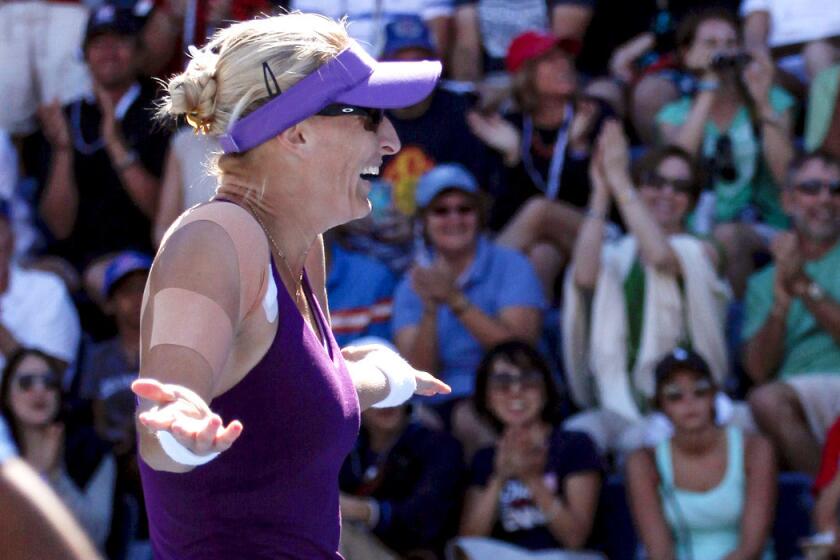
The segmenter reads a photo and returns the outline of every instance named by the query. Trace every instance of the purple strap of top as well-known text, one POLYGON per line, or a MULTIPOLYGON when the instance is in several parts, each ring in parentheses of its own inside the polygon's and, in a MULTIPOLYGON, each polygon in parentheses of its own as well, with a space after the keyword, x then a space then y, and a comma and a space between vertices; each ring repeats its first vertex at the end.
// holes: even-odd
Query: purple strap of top
POLYGON ((224 153, 243 152, 259 145, 288 128, 315 114, 337 98, 363 81, 373 73, 376 61, 355 42, 351 42, 350 46, 328 62, 267 103, 233 124, 227 133, 218 138, 224 153))

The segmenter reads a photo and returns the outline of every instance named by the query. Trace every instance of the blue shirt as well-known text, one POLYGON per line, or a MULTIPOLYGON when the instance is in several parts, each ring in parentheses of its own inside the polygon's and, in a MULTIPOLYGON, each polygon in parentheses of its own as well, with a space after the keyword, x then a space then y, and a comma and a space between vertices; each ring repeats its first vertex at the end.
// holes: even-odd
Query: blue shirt
POLYGON ((398 280, 387 266, 379 261, 361 253, 346 251, 337 242, 330 245, 331 255, 331 263, 327 278, 327 290, 329 299, 332 329, 337 342, 341 348, 362 337, 373 336, 390 340, 391 332, 390 325, 394 290, 398 280))
POLYGON ((16 447, 11 437, 11 433, 3 416, 0 416, 0 464, 17 455, 16 447))
MULTIPOLYGON (((483 236, 478 239, 475 259, 457 282, 469 302, 491 317, 498 317, 502 310, 509 307, 534 307, 544 311, 546 304, 542 287, 531 264, 524 255, 514 250, 499 246, 483 236)), ((435 374, 452 387, 452 393, 443 398, 464 397, 473 394, 475 371, 485 351, 478 342, 447 306, 440 306, 437 312, 438 370, 435 374)), ((424 304, 414 290, 410 277, 406 275, 399 284, 394 297, 393 331, 396 335, 402 328, 419 325, 424 304)), ((441 400, 440 396, 431 399, 441 400)))

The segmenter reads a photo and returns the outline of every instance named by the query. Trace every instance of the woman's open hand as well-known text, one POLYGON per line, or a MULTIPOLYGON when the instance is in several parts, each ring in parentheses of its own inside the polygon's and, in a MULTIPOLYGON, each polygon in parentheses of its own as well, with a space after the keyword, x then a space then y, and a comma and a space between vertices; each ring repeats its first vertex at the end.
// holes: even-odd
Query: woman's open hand
POLYGON ((133 381, 131 388, 136 395, 153 403, 152 407, 139 415, 139 421, 152 431, 168 431, 182 445, 197 455, 207 455, 228 450, 242 432, 244 426, 237 420, 231 421, 225 428, 220 417, 214 413, 200 396, 183 386, 174 384, 165 384, 149 377, 133 381))

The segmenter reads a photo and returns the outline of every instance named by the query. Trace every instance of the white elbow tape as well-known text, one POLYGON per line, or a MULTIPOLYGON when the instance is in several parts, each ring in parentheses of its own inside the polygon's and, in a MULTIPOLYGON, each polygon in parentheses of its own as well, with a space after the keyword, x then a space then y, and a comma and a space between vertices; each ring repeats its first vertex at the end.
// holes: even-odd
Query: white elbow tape
POLYGON ((178 442, 170 432, 161 430, 156 432, 156 436, 160 443, 162 449, 170 459, 180 464, 188 466, 197 466, 205 464, 211 461, 220 455, 220 452, 216 452, 206 455, 200 455, 196 454, 178 442))
POLYGON ((387 408, 401 405, 412 397, 417 387, 415 375, 415 369, 398 354, 386 348, 371 351, 359 363, 374 367, 384 374, 388 382, 389 391, 387 396, 381 401, 373 405, 374 408, 387 408))

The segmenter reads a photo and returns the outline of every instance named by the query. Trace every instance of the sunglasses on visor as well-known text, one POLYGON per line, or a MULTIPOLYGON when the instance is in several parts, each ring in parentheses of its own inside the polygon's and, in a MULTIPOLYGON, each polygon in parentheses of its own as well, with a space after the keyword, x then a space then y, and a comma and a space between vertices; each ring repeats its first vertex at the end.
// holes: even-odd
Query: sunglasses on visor
POLYGON ((357 116, 362 117, 364 129, 375 133, 384 118, 384 109, 362 107, 353 105, 339 104, 330 104, 316 114, 320 116, 357 116))

